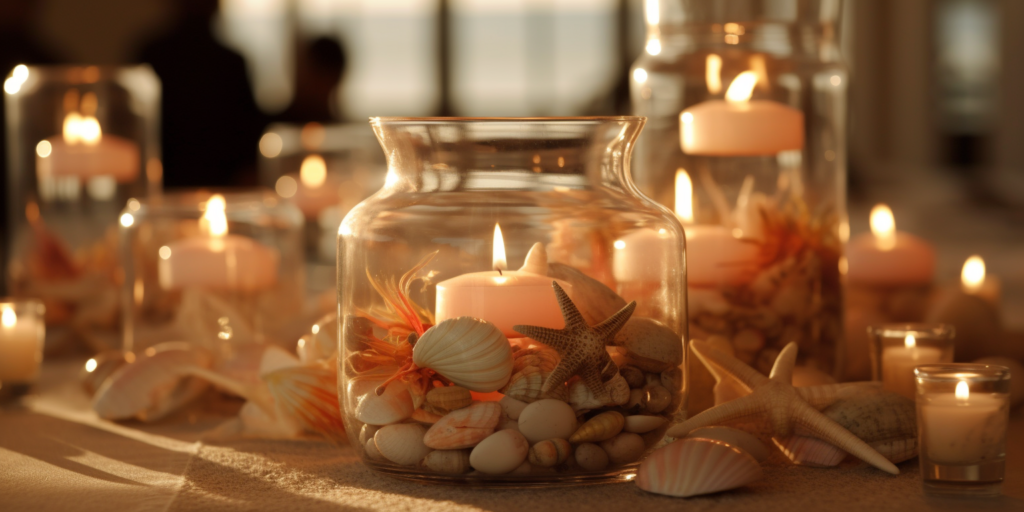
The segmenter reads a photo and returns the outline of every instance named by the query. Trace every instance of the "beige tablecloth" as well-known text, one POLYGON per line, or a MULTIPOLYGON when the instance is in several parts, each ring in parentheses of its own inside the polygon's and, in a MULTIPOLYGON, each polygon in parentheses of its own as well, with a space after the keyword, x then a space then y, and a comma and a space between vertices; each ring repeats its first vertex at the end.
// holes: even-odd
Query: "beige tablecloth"
POLYGON ((7 408, 0 412, 0 511, 80 511, 292 510, 529 511, 607 510, 768 511, 834 511, 1001 510, 1024 511, 1024 411, 1014 411, 1008 449, 1008 468, 1003 497, 989 501, 938 500, 923 496, 916 459, 900 465, 901 475, 891 476, 870 468, 813 469, 784 465, 768 465, 762 480, 742 490, 686 500, 650 495, 629 484, 521 490, 497 490, 450 486, 429 486, 404 482, 377 475, 361 465, 354 450, 316 441, 275 441, 232 438, 223 436, 225 417, 211 411, 223 409, 224 403, 201 404, 157 425, 100 421, 88 411, 87 399, 73 380, 75 364, 48 365, 43 382, 20 408, 7 408))

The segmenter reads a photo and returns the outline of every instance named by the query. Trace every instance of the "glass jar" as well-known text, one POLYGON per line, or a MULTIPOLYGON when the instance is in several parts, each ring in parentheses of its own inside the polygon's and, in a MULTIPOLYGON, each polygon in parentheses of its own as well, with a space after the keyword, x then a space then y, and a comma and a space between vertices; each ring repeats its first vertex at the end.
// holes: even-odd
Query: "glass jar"
MULTIPOLYGON (((638 188, 662 204, 674 207, 686 228, 690 327, 693 337, 720 340, 720 346, 767 374, 783 345, 795 340, 800 346, 800 364, 810 373, 840 377, 843 365, 841 257, 847 233, 845 191, 847 73, 837 49, 836 30, 840 6, 839 0, 646 0, 647 45, 631 70, 631 95, 634 113, 649 118, 647 130, 639 140, 634 165, 638 188)), ((691 398, 691 413, 710 406, 710 392, 691 398)), ((709 385, 694 384, 694 389, 712 389, 709 385)), ((712 378, 702 368, 703 380, 712 378)))
POLYGON ((19 395, 27 392, 32 384, 39 378, 45 333, 45 325, 44 321, 45 307, 40 301, 31 299, 23 300, 0 298, 0 402, 4 397, 19 395))
POLYGON ((130 197, 143 197, 161 188, 159 133, 160 82, 149 66, 119 67, 75 66, 18 66, 5 81, 8 164, 8 225, 4 235, 9 254, 4 268, 8 275, 11 296, 40 298, 46 305, 47 351, 59 350, 79 341, 95 352, 116 347, 119 341, 118 267, 116 225, 120 211, 130 197))
POLYGON ((914 368, 921 365, 941 363, 950 363, 954 362, 955 330, 953 326, 941 324, 910 323, 912 324, 886 324, 870 326, 867 330, 870 337, 870 356, 872 371, 872 380, 881 382, 884 389, 901 394, 911 399, 915 398, 914 368))
POLYGON ((596 118, 373 118, 371 122, 389 162, 385 187, 347 214, 338 235, 339 351, 339 394, 350 438, 370 467, 385 474, 421 481, 524 485, 620 480, 635 473, 635 463, 661 439, 669 424, 686 413, 682 341, 686 335, 686 303, 682 229, 674 215, 642 195, 631 182, 628 164, 633 144, 645 121, 637 116, 596 118), (645 284, 636 287, 618 276, 645 284))
POLYGON ((215 193, 202 191, 171 193, 142 200, 130 199, 120 219, 121 256, 124 263, 124 283, 121 294, 125 351, 139 351, 163 341, 186 341, 220 352, 243 343, 274 343, 290 348, 322 312, 307 312, 305 308, 305 279, 301 212, 269 191, 215 193))

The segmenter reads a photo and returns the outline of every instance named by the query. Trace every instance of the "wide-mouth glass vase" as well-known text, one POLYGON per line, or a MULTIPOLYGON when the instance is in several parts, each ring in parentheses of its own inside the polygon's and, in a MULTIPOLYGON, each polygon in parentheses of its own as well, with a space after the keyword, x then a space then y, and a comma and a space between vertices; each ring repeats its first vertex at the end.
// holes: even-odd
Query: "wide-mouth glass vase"
POLYGON ((620 480, 635 473, 636 462, 662 439, 664 431, 686 411, 683 342, 687 329, 683 231, 674 214, 643 196, 632 183, 627 161, 645 119, 638 117, 590 118, 372 118, 371 123, 389 161, 385 187, 348 213, 338 234, 339 352, 339 394, 349 437, 372 469, 406 479, 491 485, 537 485, 620 480))
MULTIPOLYGON (((842 323, 843 295, 841 273, 844 237, 847 232, 845 190, 847 72, 840 58, 836 34, 841 2, 837 0, 646 0, 647 48, 630 71, 633 113, 649 117, 648 128, 639 140, 634 165, 638 188, 662 204, 673 207, 682 220, 687 234, 690 333, 696 338, 717 340, 722 348, 767 374, 784 345, 795 340, 800 348, 799 372, 823 380, 842 377, 845 356, 842 323)), ((710 392, 693 397, 694 412, 712 405, 710 392)), ((711 390, 712 380, 696 388, 711 390)), ((705 380, 711 376, 699 368, 705 380)))

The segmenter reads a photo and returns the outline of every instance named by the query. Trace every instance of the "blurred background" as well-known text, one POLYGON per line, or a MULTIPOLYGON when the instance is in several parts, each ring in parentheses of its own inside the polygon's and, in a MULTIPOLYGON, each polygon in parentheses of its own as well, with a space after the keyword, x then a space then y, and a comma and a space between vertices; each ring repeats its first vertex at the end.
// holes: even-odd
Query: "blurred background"
MULTIPOLYGON (((163 81, 163 128, 164 183, 168 187, 256 184, 260 139, 267 125, 276 122, 363 122, 370 115, 539 116, 629 114, 627 70, 644 46, 643 0, 164 0, 0 0, 0 64, 5 72, 18 63, 151 64, 163 81)), ((1024 1, 1012 0, 846 0, 841 31, 842 50, 850 70, 849 209, 852 233, 866 231, 870 206, 883 200, 893 207, 899 228, 933 240, 939 247, 938 281, 955 279, 967 255, 982 254, 991 272, 1005 279, 1004 318, 1011 327, 1024 327, 1024 322, 1024 176, 1024 31, 1024 1)))

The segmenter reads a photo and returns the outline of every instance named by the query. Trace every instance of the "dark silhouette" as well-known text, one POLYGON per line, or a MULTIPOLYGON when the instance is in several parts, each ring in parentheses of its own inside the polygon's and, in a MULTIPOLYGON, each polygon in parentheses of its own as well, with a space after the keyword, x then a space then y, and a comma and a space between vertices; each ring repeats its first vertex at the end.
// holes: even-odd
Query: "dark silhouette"
POLYGON ((241 56, 220 44, 211 34, 211 20, 217 9, 218 0, 178 0, 173 2, 181 14, 180 22, 171 32, 145 48, 140 60, 151 65, 162 81, 162 146, 165 188, 183 187, 248 185, 256 182, 255 166, 258 142, 267 120, 256 106, 248 80, 244 61, 241 56))
POLYGON ((277 117, 279 121, 296 123, 317 122, 331 122, 341 118, 336 99, 336 89, 344 74, 347 62, 346 56, 341 44, 332 39, 321 37, 306 43, 299 43, 296 58, 296 77, 294 98, 288 108, 277 117))

